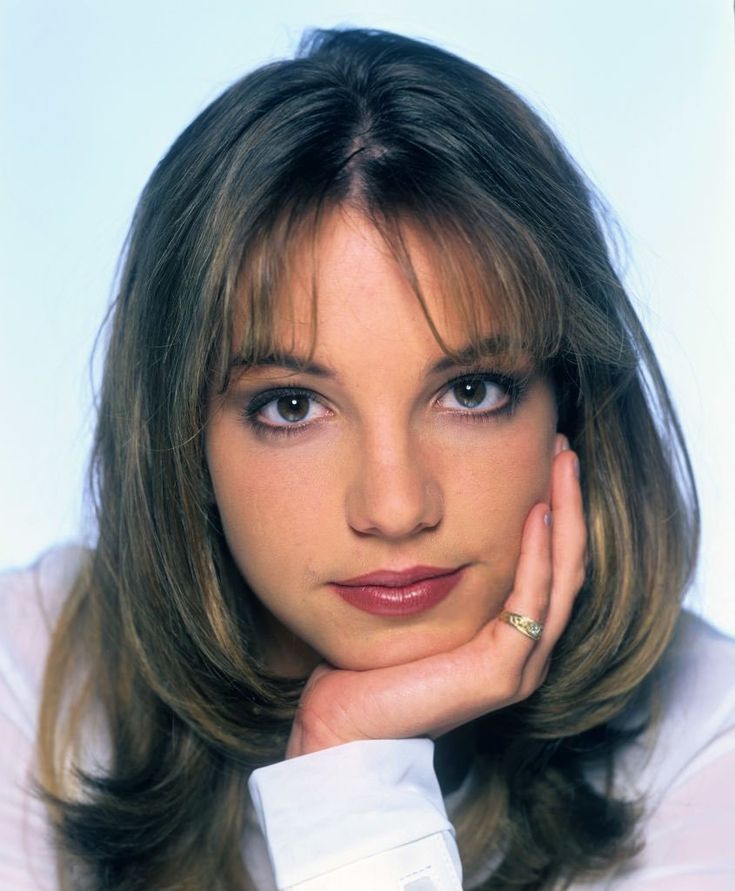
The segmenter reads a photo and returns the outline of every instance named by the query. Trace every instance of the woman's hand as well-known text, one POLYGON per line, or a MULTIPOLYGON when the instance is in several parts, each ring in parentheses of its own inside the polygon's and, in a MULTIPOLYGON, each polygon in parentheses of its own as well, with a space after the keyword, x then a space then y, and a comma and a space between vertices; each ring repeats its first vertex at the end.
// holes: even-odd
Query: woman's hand
POLYGON ((498 618, 491 619, 466 645, 405 664, 363 671, 338 670, 323 663, 313 671, 302 695, 286 751, 287 759, 359 739, 391 739, 424 736, 437 737, 481 715, 527 698, 545 681, 552 649, 569 621, 574 599, 583 582, 585 569, 586 533, 576 455, 567 449, 556 454, 552 466, 550 506, 537 502, 526 519, 512 592, 504 605, 507 610, 529 616, 545 624, 541 638, 537 643, 498 618))

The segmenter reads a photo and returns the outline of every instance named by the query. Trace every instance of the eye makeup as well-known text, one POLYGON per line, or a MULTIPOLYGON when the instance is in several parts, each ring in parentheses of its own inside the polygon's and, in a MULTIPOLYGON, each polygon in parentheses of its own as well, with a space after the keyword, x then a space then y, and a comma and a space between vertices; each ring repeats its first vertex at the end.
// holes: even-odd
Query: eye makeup
MULTIPOLYGON (((434 401, 436 405, 448 395, 452 395, 458 408, 439 407, 443 415, 453 415, 461 422, 480 423, 499 419, 512 415, 521 403, 526 394, 532 378, 528 373, 512 374, 483 367, 474 367, 446 382, 440 390, 434 401), (477 398, 476 389, 479 388, 480 404, 495 392, 492 407, 483 409, 464 405, 460 400, 472 402, 477 398), (456 391, 460 388, 465 388, 459 399, 456 391)), ((256 435, 263 438, 277 438, 298 435, 317 424, 320 419, 290 421, 281 415, 284 424, 274 424, 262 420, 264 409, 281 400, 289 400, 292 409, 296 409, 298 401, 307 400, 324 407, 328 414, 332 413, 323 397, 307 387, 288 386, 284 387, 271 387, 257 392, 248 398, 241 410, 243 420, 256 435)))

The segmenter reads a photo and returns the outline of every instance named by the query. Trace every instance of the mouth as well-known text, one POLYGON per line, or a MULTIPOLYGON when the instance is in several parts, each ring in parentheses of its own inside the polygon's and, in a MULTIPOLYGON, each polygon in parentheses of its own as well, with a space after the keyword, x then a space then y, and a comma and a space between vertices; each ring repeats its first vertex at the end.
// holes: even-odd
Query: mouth
POLYGON ((464 567, 437 567, 420 565, 400 570, 381 569, 367 574, 334 583, 341 586, 365 586, 398 587, 409 585, 422 580, 449 575, 462 569, 464 567))
POLYGON ((382 570, 337 583, 332 583, 333 589, 344 601, 363 611, 377 615, 390 616, 410 615, 427 610, 441 602, 459 582, 465 566, 455 568, 425 567, 421 566, 401 571, 382 570))

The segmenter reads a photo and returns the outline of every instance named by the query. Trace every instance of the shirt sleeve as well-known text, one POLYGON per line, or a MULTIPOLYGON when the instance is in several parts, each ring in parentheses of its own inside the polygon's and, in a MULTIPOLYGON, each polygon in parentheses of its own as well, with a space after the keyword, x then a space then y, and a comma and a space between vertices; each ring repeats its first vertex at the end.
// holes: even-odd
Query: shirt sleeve
POLYGON ((606 886, 612 891, 701 891, 732 891, 735 887, 735 809, 732 802, 735 789, 735 728, 714 739, 666 793, 645 824, 644 846, 637 859, 606 886))
POLYGON ((294 758, 254 771, 249 782, 251 798, 264 835, 279 891, 388 891, 461 891, 462 872, 452 825, 448 819, 433 765, 433 741, 426 739, 356 741, 294 758))
POLYGON ((34 744, 40 683, 47 633, 36 599, 37 577, 33 570, 0 576, 0 888, 16 891, 53 891, 56 887, 54 847, 43 804, 33 791, 34 744))

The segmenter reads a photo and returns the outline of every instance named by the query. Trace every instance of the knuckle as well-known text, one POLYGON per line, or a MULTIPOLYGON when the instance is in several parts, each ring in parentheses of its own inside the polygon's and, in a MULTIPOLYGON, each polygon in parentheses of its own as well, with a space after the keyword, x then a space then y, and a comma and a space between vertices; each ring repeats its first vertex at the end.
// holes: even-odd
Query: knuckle
POLYGON ((311 748, 325 748, 352 739, 361 738, 350 715, 340 706, 326 711, 309 703, 306 703, 298 709, 297 717, 304 739, 308 741, 311 748))

